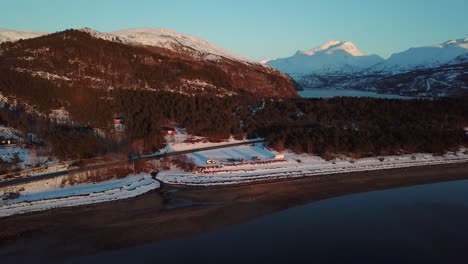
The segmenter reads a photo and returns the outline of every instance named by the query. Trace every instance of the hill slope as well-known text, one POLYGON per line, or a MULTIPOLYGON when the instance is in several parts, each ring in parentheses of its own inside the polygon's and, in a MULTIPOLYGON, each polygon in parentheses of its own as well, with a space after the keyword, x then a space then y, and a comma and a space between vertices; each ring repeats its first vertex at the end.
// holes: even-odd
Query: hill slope
MULTIPOLYGON (((5 88, 5 83, 12 83, 11 77, 22 73, 23 82, 27 76, 57 86, 65 86, 77 89, 81 87, 90 87, 98 89, 111 89, 115 88, 132 89, 140 89, 175 92, 188 95, 203 95, 224 96, 241 94, 266 97, 293 97, 297 96, 294 86, 294 82, 286 75, 274 69, 255 63, 250 63, 220 56, 216 61, 208 60, 175 50, 161 47, 139 45, 134 43, 130 46, 126 39, 112 40, 106 40, 87 30, 69 30, 37 38, 11 43, 3 43, 0 47, 0 84, 5 88)), ((16 92, 10 88, 11 93, 16 92)))
POLYGON ((169 49, 176 52, 184 52, 192 55, 197 58, 210 60, 231 59, 233 60, 249 62, 248 60, 238 55, 212 44, 201 38, 180 33, 169 29, 153 28, 133 28, 135 29, 130 29, 111 32, 111 34, 119 37, 131 43, 159 47, 169 49))
POLYGON ((48 34, 44 32, 25 31, 15 30, 13 30, 0 28, 0 43, 6 42, 9 41, 17 41, 21 39, 26 39, 35 38, 44 35, 48 34))

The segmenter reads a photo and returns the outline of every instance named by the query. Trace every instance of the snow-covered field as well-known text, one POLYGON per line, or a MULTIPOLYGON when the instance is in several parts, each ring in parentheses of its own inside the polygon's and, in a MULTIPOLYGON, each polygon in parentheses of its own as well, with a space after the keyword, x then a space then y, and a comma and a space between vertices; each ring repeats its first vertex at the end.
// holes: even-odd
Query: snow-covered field
MULTIPOLYGON (((15 144, 0 146, 0 157, 3 161, 10 162, 14 159, 16 154, 19 159, 18 168, 23 170, 33 168, 40 165, 54 164, 58 162, 52 158, 38 155, 35 150, 31 150, 27 148, 23 148, 15 144)), ((7 139, 13 139, 19 142, 24 142, 24 137, 20 131, 11 127, 0 126, 0 138, 7 139)), ((0 98, 4 98, 1 94, 0 98)))
MULTIPOLYGON (((43 174, 63 171, 69 169, 70 165, 73 161, 65 162, 60 162, 55 158, 47 156, 42 156, 38 150, 33 148, 29 149, 29 148, 20 147, 21 144, 11 144, 11 145, 0 146, 0 158, 2 161, 10 163, 6 169, 13 172, 0 175, 0 182, 25 177, 35 176, 43 174)), ((7 139, 14 139, 22 143, 24 137, 20 131, 10 127, 0 126, 0 137, 7 139)))
POLYGON ((39 156, 35 154, 26 148, 14 147, 5 148, 5 147, 0 149, 0 158, 7 162, 11 162, 16 154, 17 154, 20 161, 17 166, 21 171, 0 175, 0 181, 10 180, 18 178, 34 176, 49 173, 64 171, 68 169, 73 161, 63 162, 59 162, 56 159, 44 156, 39 156))
POLYGON ((198 186, 226 185, 267 180, 303 177, 341 173, 388 169, 441 164, 468 162, 468 155, 462 151, 442 156, 434 156, 430 154, 419 154, 396 156, 366 158, 355 160, 343 160, 327 161, 319 157, 304 154, 284 153, 285 158, 277 160, 272 159, 277 152, 270 151, 258 143, 254 146, 243 146, 199 152, 188 155, 200 168, 194 172, 185 172, 175 169, 160 172, 157 177, 160 181, 171 184, 198 186), (243 158, 244 162, 232 163, 227 160, 243 158), (207 160, 215 161, 214 165, 208 165, 207 160), (252 160, 252 156, 256 156, 256 161, 252 160))
MULTIPOLYGON (((167 146, 159 151, 159 153, 168 153, 196 149, 209 147, 220 146, 227 144, 232 144, 236 143, 249 142, 253 140, 237 140, 232 137, 227 140, 220 142, 209 142, 207 138, 189 135, 188 135, 184 129, 179 128, 175 127, 177 133, 174 135, 168 135, 165 137, 167 144, 167 146)), ((259 139, 254 139, 255 140, 259 139)))
POLYGON ((36 186, 32 186, 24 191, 20 192, 20 196, 16 199, 0 200, 0 217, 4 217, 12 215, 63 207, 68 207, 98 203, 124 199, 135 197, 160 187, 159 182, 151 177, 151 175, 143 173, 144 174, 131 175, 122 179, 118 179, 92 184, 82 184, 69 187, 61 188, 41 189, 36 186))
POLYGON ((253 144, 251 145, 247 145, 218 149, 199 152, 192 153, 187 155, 188 158, 192 159, 195 164, 200 167, 207 167, 204 169, 210 169, 208 168, 213 167, 206 163, 209 160, 216 162, 214 165, 228 166, 233 164, 232 160, 244 160, 244 162, 248 162, 255 158, 255 162, 270 161, 274 158, 275 154, 267 149, 261 144, 253 144))

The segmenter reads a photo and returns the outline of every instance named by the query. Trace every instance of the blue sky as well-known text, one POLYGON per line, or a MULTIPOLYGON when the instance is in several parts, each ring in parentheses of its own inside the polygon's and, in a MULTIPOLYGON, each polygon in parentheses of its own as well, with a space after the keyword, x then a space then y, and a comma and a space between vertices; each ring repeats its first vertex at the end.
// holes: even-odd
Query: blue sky
POLYGON ((59 0, 0 0, 1 12, 0 27, 4 28, 53 32, 69 28, 79 28, 87 26, 100 31, 109 31, 137 27, 162 27, 201 37, 213 43, 251 59, 283 57, 291 55, 298 49, 310 49, 332 39, 353 41, 364 53, 375 53, 387 58, 391 53, 401 51, 413 46, 432 45, 451 39, 468 37, 468 0, 328 0, 324 1, 308 0, 175 0, 75 0, 71 1, 59 0))

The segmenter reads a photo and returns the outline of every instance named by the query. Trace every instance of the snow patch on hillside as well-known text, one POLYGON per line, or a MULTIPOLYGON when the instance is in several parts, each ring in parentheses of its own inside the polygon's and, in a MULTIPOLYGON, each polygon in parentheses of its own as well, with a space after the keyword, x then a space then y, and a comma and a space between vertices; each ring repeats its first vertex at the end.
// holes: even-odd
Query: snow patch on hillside
POLYGON ((31 76, 38 77, 43 79, 52 80, 56 80, 71 81, 71 79, 65 76, 62 76, 47 72, 41 71, 36 71, 18 67, 14 69, 19 72, 25 72, 31 74, 31 76))
POLYGON ((0 138, 4 138, 20 140, 23 137, 21 132, 13 128, 0 125, 0 138))
POLYGON ((17 41, 21 39, 26 39, 35 38, 44 35, 48 34, 49 33, 41 32, 28 31, 14 30, 0 28, 0 43, 6 42, 9 41, 17 41))
POLYGON ((131 29, 116 31, 110 33, 135 43, 152 46, 161 47, 176 51, 182 50, 203 58, 210 60, 217 60, 221 57, 238 61, 248 61, 248 60, 238 55, 212 44, 201 38, 179 33, 170 29, 154 28, 135 28, 131 29))
POLYGON ((273 60, 277 60, 275 59, 262 59, 264 60, 260 60, 259 63, 263 65, 265 65, 269 62, 273 60))
POLYGON ((127 38, 110 33, 102 32, 97 31, 87 27, 78 30, 87 33, 96 38, 102 39, 104 40, 122 43, 128 45, 138 45, 139 43, 127 38))

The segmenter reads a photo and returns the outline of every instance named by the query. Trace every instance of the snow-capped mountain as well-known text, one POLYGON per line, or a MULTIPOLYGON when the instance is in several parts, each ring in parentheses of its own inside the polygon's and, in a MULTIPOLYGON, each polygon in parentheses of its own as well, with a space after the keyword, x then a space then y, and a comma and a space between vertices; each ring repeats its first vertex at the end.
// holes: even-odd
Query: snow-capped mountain
POLYGON ((247 62, 248 60, 238 55, 212 44, 201 38, 179 33, 170 29, 154 28, 133 28, 135 29, 130 29, 111 32, 111 34, 117 36, 130 42, 144 45, 160 47, 172 50, 179 52, 183 51, 192 55, 209 60, 217 60, 221 57, 234 60, 247 62))
POLYGON ((296 54, 291 57, 267 61, 266 65, 270 66, 294 76, 318 73, 323 73, 344 72, 349 73, 361 71, 385 60, 377 55, 364 55, 352 42, 346 41, 342 41, 332 40, 316 48, 309 50, 296 52, 296 54))
POLYGON ((227 96, 243 94, 268 97, 297 97, 297 84, 289 76, 274 69, 257 63, 250 63, 201 39, 166 30, 145 30, 141 35, 133 33, 117 34, 99 32, 88 28, 77 30, 70 30, 49 34, 38 39, 29 39, 19 43, 5 43, 0 46, 0 88, 7 83, 23 83, 28 81, 28 87, 40 86, 44 81, 51 85, 74 87, 90 87, 98 89, 141 89, 155 91, 167 91, 192 96, 204 95, 227 96), (25 82, 17 82, 20 78, 25 82))
POLYGON ((100 38, 101 39, 110 41, 117 42, 128 45, 142 45, 139 43, 137 43, 128 39, 124 37, 121 37, 111 33, 97 31, 88 27, 83 28, 79 29, 79 31, 87 33, 91 35, 96 38, 100 38))
POLYGON ((451 40, 450 40, 438 45, 429 46, 423 47, 411 48, 405 51, 393 54, 389 59, 369 69, 370 72, 392 72, 396 73, 409 71, 417 69, 425 69, 437 67, 450 62, 451 61, 464 54, 468 53, 468 38, 451 40))
POLYGON ((468 94, 468 38, 447 41, 439 45, 424 47, 414 48, 398 53, 393 54, 387 61, 375 55, 366 56, 350 42, 330 41, 319 47, 305 51, 299 51, 293 56, 285 59, 267 60, 266 64, 289 74, 305 89, 328 88, 353 89, 412 96, 456 96, 468 94))
MULTIPOLYGON (((176 32, 174 30, 158 28, 137 28, 122 30, 111 32, 101 32, 88 28, 83 28, 79 30, 85 32, 98 38, 130 45, 144 45, 164 48, 179 52, 184 52, 193 56, 201 59, 217 61, 223 58, 234 60, 242 62, 254 63, 243 57, 213 44, 201 38, 176 32)), ((4 29, 0 29, 0 42, 13 41, 37 37, 48 34, 44 32, 21 31, 4 29)))
POLYGON ((26 39, 38 37, 46 34, 48 33, 43 32, 23 31, 17 30, 13 30, 0 28, 0 43, 6 42, 9 41, 16 41, 22 39, 26 39))

